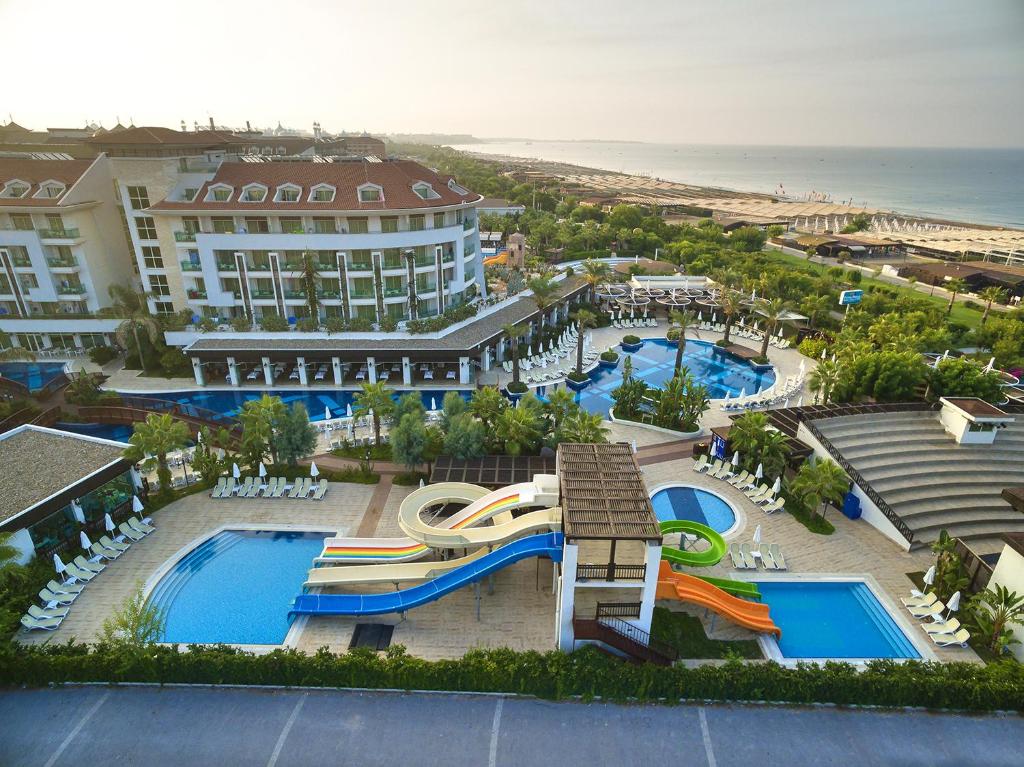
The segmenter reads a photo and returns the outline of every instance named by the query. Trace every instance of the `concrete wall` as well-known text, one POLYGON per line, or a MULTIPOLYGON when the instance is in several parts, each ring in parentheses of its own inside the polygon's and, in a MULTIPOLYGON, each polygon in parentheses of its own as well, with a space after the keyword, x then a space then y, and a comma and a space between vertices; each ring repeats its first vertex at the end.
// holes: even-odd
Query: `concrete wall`
MULTIPOLYGON (((989 582, 989 586, 1001 585, 1018 594, 1024 594, 1024 557, 1010 546, 1005 545, 989 582)), ((1024 625, 1018 624, 1012 625, 1014 635, 1022 644, 1011 645, 1011 651, 1018 660, 1024 662, 1024 625)))

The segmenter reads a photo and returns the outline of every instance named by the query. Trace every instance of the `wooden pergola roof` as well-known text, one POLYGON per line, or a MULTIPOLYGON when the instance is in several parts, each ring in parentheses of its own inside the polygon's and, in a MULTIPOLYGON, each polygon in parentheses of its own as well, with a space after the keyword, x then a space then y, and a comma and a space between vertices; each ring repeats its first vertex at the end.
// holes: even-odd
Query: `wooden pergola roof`
POLYGON ((558 469, 564 532, 567 539, 637 540, 660 541, 662 537, 642 475, 628 444, 561 443, 558 448, 558 469))

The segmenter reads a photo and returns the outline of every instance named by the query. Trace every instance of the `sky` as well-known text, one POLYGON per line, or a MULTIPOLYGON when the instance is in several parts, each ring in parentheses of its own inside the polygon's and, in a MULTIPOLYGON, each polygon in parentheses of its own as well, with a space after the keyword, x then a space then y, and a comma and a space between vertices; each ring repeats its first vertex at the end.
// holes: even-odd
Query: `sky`
POLYGON ((310 128, 315 120, 329 131, 472 134, 479 137, 627 140, 678 143, 883 146, 1024 146, 1024 2, 1020 0, 861 0, 854 2, 719 0, 454 1, 244 0, 88 0, 0 0, 5 62, 21 62, 20 75, 7 72, 0 83, 0 117, 33 128, 81 126, 86 121, 177 127, 213 117, 219 124, 310 128))

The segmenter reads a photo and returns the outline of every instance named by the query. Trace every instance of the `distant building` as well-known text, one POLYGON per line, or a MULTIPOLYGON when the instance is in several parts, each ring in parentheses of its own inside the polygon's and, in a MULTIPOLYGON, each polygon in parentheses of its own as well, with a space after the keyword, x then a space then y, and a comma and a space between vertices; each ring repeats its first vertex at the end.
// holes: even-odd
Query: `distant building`
POLYGON ((903 266, 897 271, 900 276, 906 278, 913 277, 922 283, 941 286, 952 279, 962 279, 968 286, 969 291, 975 293, 988 287, 993 286, 1003 289, 1011 296, 1024 296, 1024 267, 986 262, 939 262, 937 263, 911 263, 903 266))
POLYGON ((506 216, 516 216, 524 213, 526 209, 524 205, 512 203, 507 200, 499 198, 484 198, 479 205, 478 209, 481 214, 488 214, 506 216))

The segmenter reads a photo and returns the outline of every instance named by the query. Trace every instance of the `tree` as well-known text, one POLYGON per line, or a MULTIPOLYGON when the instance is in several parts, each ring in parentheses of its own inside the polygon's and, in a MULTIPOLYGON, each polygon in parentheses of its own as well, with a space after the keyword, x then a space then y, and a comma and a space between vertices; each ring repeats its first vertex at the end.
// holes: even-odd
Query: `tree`
POLYGON ((586 259, 582 264, 582 277, 589 287, 592 300, 596 300, 596 291, 598 287, 608 281, 610 274, 610 268, 607 263, 590 259, 586 259))
POLYGON ((505 324, 502 329, 511 342, 512 366, 512 383, 516 384, 520 383, 519 352, 519 340, 527 331, 527 326, 520 324, 505 324))
POLYGON ((302 273, 301 277, 310 319, 315 323, 319 324, 319 299, 317 291, 318 283, 318 275, 313 254, 307 250, 302 252, 302 273))
POLYGON ((753 253, 759 251, 763 248, 767 238, 766 233, 757 227, 745 226, 733 230, 729 235, 729 245, 734 249, 741 252, 753 253))
POLYGON ((11 337, 8 333, 0 330, 0 362, 17 361, 21 360, 30 361, 35 360, 35 354, 25 347, 15 347, 12 342, 11 337))
POLYGON ((481 422, 486 433, 493 433, 494 426, 501 413, 507 406, 508 402, 496 387, 482 387, 474 392, 470 401, 470 412, 481 422))
POLYGON ((784 300, 777 298, 763 300, 759 303, 758 313, 764 317, 766 325, 760 353, 761 358, 767 358, 767 352, 770 339, 775 332, 779 324, 786 315, 789 309, 788 305, 784 300))
POLYGON ((286 407, 280 397, 264 394, 260 399, 247 401, 243 405, 238 417, 243 428, 242 451, 248 458, 250 467, 255 471, 269 449, 274 464, 278 463, 278 458, 273 439, 276 425, 286 412, 286 407))
POLYGON ((441 427, 443 431, 447 429, 452 418, 468 411, 469 405, 459 392, 449 391, 444 395, 442 406, 441 427))
POLYGON ((839 504, 849 488, 849 479, 836 463, 828 459, 813 460, 807 458, 801 466, 799 472, 789 485, 791 492, 799 498, 808 508, 812 509, 821 504, 821 516, 824 518, 828 503, 839 504))
POLYGON ((958 278, 953 278, 945 283, 945 289, 951 293, 946 312, 947 316, 951 314, 956 297, 959 293, 964 292, 968 287, 967 283, 962 279, 958 278))
POLYGON ((686 342, 686 334, 689 329, 697 325, 697 321, 696 314, 689 310, 680 310, 674 309, 670 311, 670 319, 679 333, 677 350, 674 367, 677 374, 682 368, 686 342))
POLYGON ((185 423, 174 420, 170 414, 149 413, 144 422, 134 423, 134 431, 129 440, 131 446, 124 451, 125 458, 133 462, 139 462, 149 455, 156 456, 158 467, 158 478, 162 493, 171 490, 171 473, 167 460, 168 453, 183 448, 191 435, 185 423))
POLYGON ((989 316, 991 310, 992 304, 997 302, 1001 303, 1005 301, 1006 291, 994 285, 985 288, 978 293, 979 297, 987 303, 981 320, 981 324, 985 324, 989 316))
POLYGON ((854 233, 868 229, 871 222, 871 218, 868 214, 862 213, 858 213, 853 216, 850 222, 842 228, 841 233, 846 234, 854 233))
POLYGON ((930 392, 933 397, 976 397, 995 404, 1003 399, 1001 374, 994 370, 986 372, 984 368, 974 360, 964 357, 951 357, 937 362, 936 366, 927 370, 927 378, 930 392))
POLYGON ((483 424, 468 413, 462 413, 451 420, 448 428, 444 433, 444 452, 452 457, 460 459, 469 459, 478 458, 486 454, 485 445, 487 433, 483 424))
POLYGON ((741 308, 741 297, 736 291, 724 289, 719 299, 722 311, 725 316, 725 327, 723 339, 723 344, 728 345, 730 341, 730 332, 735 317, 739 312, 741 308))
POLYGON ((395 406, 393 413, 393 418, 396 423, 400 422, 405 415, 414 415, 421 421, 425 421, 426 417, 426 410, 423 404, 422 398, 419 393, 410 391, 402 395, 395 406))
POLYGON ((307 457, 315 451, 317 444, 317 430, 309 421, 305 406, 301 403, 296 402, 291 407, 286 409, 276 422, 271 444, 276 456, 276 460, 282 461, 291 466, 296 466, 299 459, 307 457))
POLYGON ((532 406, 523 406, 525 396, 518 407, 505 409, 499 418, 496 425, 496 435, 498 439, 504 446, 505 453, 511 456, 516 456, 534 451, 542 435, 539 419, 532 406))
POLYGON ((551 426, 550 431, 557 432, 566 418, 581 407, 576 403, 573 394, 568 390, 564 388, 554 390, 548 397, 543 407, 548 416, 551 426))
POLYGON ((623 373, 622 384, 612 391, 612 397, 615 402, 614 410, 617 417, 634 420, 639 416, 642 403, 648 391, 648 386, 642 379, 634 378, 631 374, 631 365, 630 358, 626 357, 623 373))
POLYGON ((575 313, 574 318, 578 326, 576 371, 577 375, 582 376, 584 342, 586 329, 595 327, 597 323, 597 315, 593 312, 586 309, 580 309, 575 313))
POLYGON ((395 461, 403 465, 411 472, 424 461, 429 441, 429 437, 425 423, 414 414, 408 413, 402 417, 396 425, 391 428, 390 439, 392 447, 392 454, 395 461))
POLYGON ((960 554, 956 551, 956 539, 949 535, 948 530, 942 529, 936 539, 930 546, 932 552, 936 554, 936 570, 933 589, 940 600, 948 600, 954 592, 964 590, 969 582, 960 554))
POLYGON ((983 640, 988 651, 997 657, 1003 656, 1010 644, 1019 644, 1013 633, 1012 624, 1024 625, 1024 596, 1011 591, 1005 586, 997 584, 972 597, 970 605, 971 622, 976 630, 976 636, 983 640))
POLYGON ((569 442, 590 443, 603 443, 607 442, 608 429, 604 426, 604 422, 601 416, 597 414, 591 414, 581 408, 577 407, 574 411, 570 412, 560 425, 558 429, 554 434, 555 443, 569 442))
POLYGON ((829 360, 822 360, 811 373, 808 380, 810 390, 815 393, 815 404, 827 404, 831 402, 833 394, 840 381, 840 368, 837 362, 829 360))
POLYGON ((204 426, 200 428, 196 446, 193 452, 192 463, 193 470, 198 473, 204 482, 210 483, 226 471, 231 462, 226 452, 221 455, 216 448, 223 448, 230 444, 230 434, 227 429, 223 428, 216 433, 211 433, 210 429, 204 426))
POLYGON ((126 598, 119 609, 110 617, 104 620, 100 634, 100 642, 107 645, 139 648, 160 642, 164 634, 166 621, 163 612, 145 599, 141 586, 126 598))
POLYGON ((144 336, 154 347, 160 338, 160 327, 154 317, 150 314, 147 301, 149 294, 134 291, 126 286, 114 283, 109 286, 108 293, 112 301, 112 308, 123 320, 115 331, 116 341, 124 348, 131 348, 133 341, 143 372, 147 371, 144 352, 141 341, 144 336))
POLYGON ((533 300, 540 314, 539 330, 542 338, 545 325, 545 314, 547 309, 555 302, 558 288, 551 278, 546 275, 540 275, 530 279, 527 284, 532 293, 533 300))
POLYGON ((380 446, 380 430, 381 418, 391 413, 394 407, 394 402, 391 391, 383 381, 374 383, 361 383, 361 391, 354 397, 354 414, 360 416, 372 416, 375 439, 375 445, 380 446))

